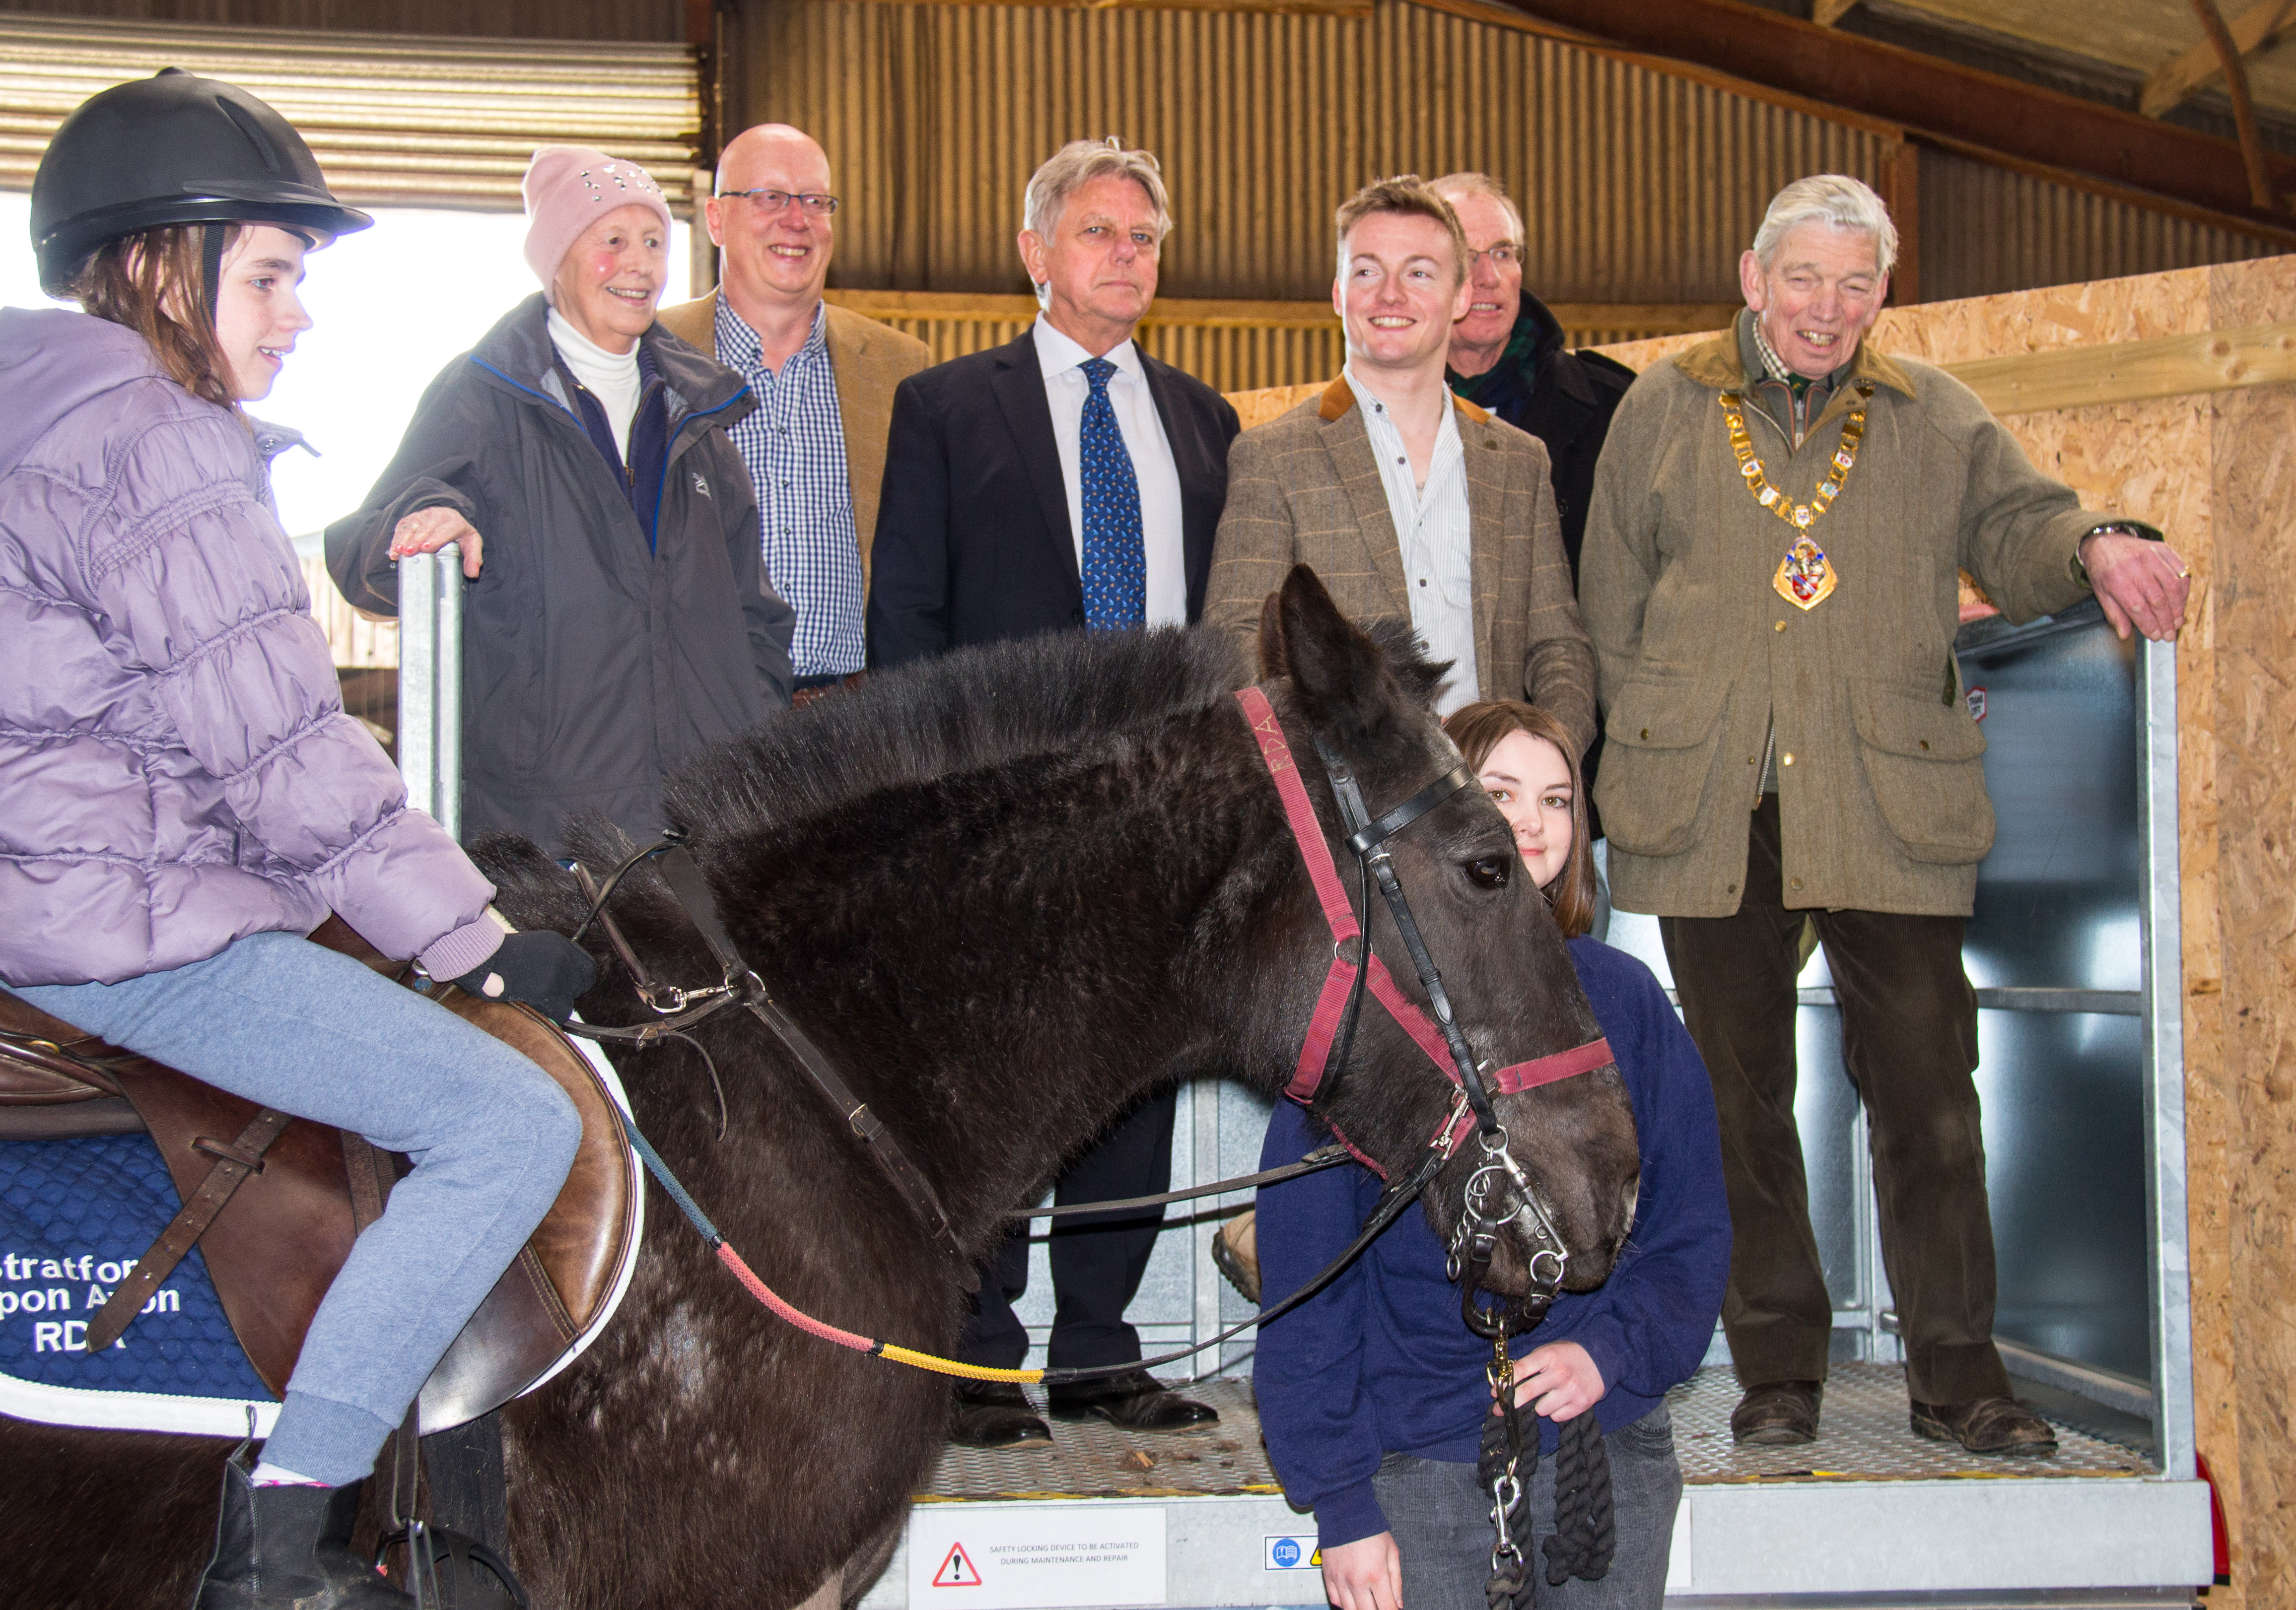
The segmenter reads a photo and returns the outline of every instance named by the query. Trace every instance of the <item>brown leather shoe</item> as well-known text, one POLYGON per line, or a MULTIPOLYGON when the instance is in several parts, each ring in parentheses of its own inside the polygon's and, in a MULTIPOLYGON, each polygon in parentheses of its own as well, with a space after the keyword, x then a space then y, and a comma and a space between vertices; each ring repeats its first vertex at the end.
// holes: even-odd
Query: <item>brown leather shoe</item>
POLYGON ((981 1449, 1005 1449, 1034 1444, 1051 1445, 1052 1434, 1048 1425, 1034 1412, 1019 1386, 1009 1383, 960 1381, 955 1391, 948 1433, 949 1442, 961 1446, 981 1449))
POLYGON ((1218 1424, 1218 1413, 1206 1404, 1177 1395, 1144 1371, 1135 1371, 1105 1379, 1049 1388, 1049 1411, 1055 1419, 1078 1420, 1098 1417, 1125 1430, 1156 1432, 1192 1431, 1218 1424))
POLYGON ((1796 1380, 1762 1384, 1748 1389, 1732 1415, 1730 1424, 1734 1443, 1765 1446, 1786 1446, 1810 1443, 1816 1437, 1823 1382, 1796 1380))
POLYGON ((1911 1428, 1915 1434, 1931 1440, 1955 1442, 1972 1453, 2049 1458, 2058 1451, 2054 1431, 2037 1413, 2010 1397, 1993 1396, 1962 1404, 1935 1405, 1915 1402, 1911 1404, 1911 1428))
POLYGON ((1210 1254, 1217 1269, 1249 1301, 1258 1304, 1261 1299, 1261 1283, 1256 1249, 1256 1210, 1249 1210, 1225 1223, 1214 1238, 1210 1254))

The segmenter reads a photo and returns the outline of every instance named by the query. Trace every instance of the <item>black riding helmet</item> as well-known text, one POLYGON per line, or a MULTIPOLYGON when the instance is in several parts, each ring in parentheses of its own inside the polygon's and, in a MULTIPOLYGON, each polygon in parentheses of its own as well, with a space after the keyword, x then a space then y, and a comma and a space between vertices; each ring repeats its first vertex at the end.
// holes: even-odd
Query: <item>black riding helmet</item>
POLYGON ((85 101, 60 126, 38 167, 31 192, 30 227, 43 290, 63 298, 89 258, 108 241, 169 225, 266 223, 303 233, 316 244, 371 225, 372 217, 336 201, 305 141, 272 107, 236 86, 168 67, 152 78, 118 86, 85 101))

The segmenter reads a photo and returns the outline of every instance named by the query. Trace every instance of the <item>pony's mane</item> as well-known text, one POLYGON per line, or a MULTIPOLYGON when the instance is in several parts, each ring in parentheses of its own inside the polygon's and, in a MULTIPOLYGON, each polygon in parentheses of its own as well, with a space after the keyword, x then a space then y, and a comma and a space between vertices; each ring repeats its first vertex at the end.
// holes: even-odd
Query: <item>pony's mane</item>
POLYGON ((859 687, 769 718, 738 737, 717 744, 672 774, 664 787, 665 811, 672 824, 693 830, 770 827, 819 815, 881 789, 1118 739, 1125 730, 1156 718, 1202 708, 1242 685, 1242 657, 1229 635, 1202 629, 1052 633, 969 649, 872 675, 859 687))

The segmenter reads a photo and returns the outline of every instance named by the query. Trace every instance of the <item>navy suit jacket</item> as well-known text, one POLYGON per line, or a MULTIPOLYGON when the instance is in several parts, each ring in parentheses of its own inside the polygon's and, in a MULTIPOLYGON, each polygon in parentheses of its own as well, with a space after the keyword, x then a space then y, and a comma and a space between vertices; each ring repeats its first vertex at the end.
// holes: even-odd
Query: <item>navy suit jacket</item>
MULTIPOLYGON (((924 370, 901 381, 895 394, 866 611, 869 664, 880 667, 938 654, 949 649, 1084 625, 1082 590, 1060 459, 1032 330, 1004 346, 924 370)), ((1172 452, 1180 486, 1187 618, 1193 625, 1201 612, 1212 544, 1226 495, 1226 453, 1240 427, 1234 407, 1201 380, 1141 352, 1147 383, 1172 452)))

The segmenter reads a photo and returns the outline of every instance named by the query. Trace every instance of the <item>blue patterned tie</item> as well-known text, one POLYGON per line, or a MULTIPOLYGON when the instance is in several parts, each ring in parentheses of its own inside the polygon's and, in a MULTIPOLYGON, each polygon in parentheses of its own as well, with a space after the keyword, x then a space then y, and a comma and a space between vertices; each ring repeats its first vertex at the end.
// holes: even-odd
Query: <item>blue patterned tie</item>
POLYGON ((1104 357, 1094 357, 1080 364, 1091 388, 1081 416, 1079 437, 1083 529, 1081 577, 1087 628, 1097 630, 1132 628, 1144 623, 1145 564, 1140 497, 1135 470, 1106 389, 1117 365, 1104 357))

